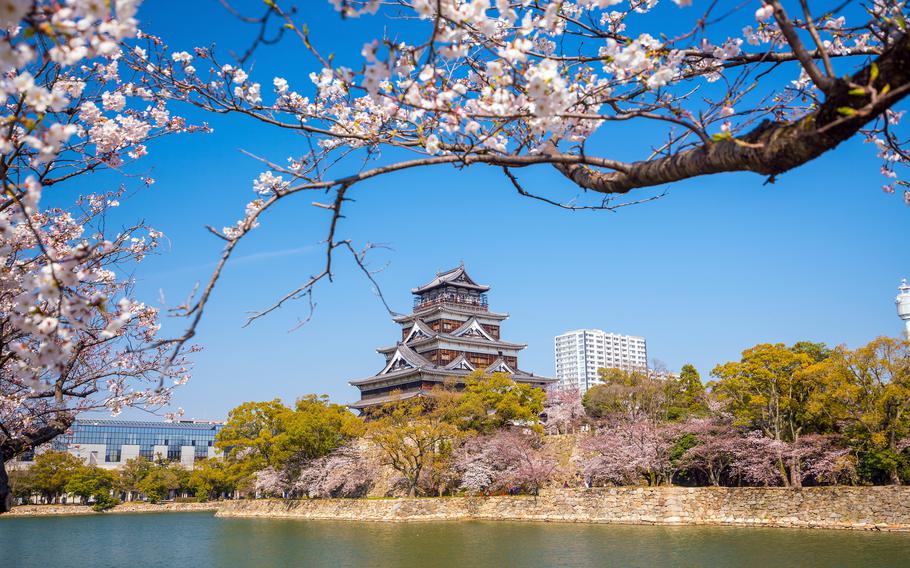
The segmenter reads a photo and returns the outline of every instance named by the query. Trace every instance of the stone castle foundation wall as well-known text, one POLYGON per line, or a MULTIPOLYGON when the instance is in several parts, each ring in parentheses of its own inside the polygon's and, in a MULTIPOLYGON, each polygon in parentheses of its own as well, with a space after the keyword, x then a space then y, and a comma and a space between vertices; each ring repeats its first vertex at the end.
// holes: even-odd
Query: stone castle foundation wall
MULTIPOLYGON (((145 502, 127 502, 116 506, 109 512, 122 513, 148 513, 216 511, 220 503, 165 503, 153 504, 145 502)), ((24 505, 14 506, 12 511, 0 517, 63 515, 87 515, 104 514, 93 511, 91 507, 87 505, 60 504, 58 505, 50 504, 48 505, 24 505)))
POLYGON ((772 488, 734 488, 626 487, 583 489, 557 489, 546 492, 537 497, 521 496, 376 499, 258 500, 240 500, 220 503, 217 516, 372 521, 501 520, 679 525, 715 525, 884 530, 910 530, 910 487, 823 487, 798 489, 772 488))

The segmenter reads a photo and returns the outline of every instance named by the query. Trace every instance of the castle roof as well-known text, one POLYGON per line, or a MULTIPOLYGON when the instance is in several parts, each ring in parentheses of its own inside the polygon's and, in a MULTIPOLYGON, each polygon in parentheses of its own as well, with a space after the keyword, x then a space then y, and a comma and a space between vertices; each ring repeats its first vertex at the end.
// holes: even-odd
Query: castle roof
MULTIPOLYGON (((401 379, 419 374, 430 380, 442 381, 445 377, 454 376, 466 376, 476 370, 476 366, 470 363, 462 353, 447 365, 437 365, 424 357, 406 345, 399 343, 383 370, 374 376, 350 381, 351 386, 358 386, 380 382, 394 382, 394 379, 401 379)), ((513 379, 520 382, 526 381, 535 382, 551 382, 556 379, 538 376, 510 367, 500 356, 490 365, 484 369, 485 373, 503 372, 511 374, 513 379)))
POLYGON ((386 356, 386 365, 378 374, 349 382, 361 391, 361 400, 348 406, 360 409, 418 396, 432 395, 433 386, 454 378, 457 387, 472 373, 507 373, 513 381, 543 388, 556 380, 523 371, 518 368, 517 353, 527 346, 498 339, 498 330, 502 321, 508 318, 508 314, 489 312, 485 293, 491 288, 476 282, 466 273, 463 263, 455 269, 437 273, 434 279, 412 290, 415 295, 414 312, 408 315, 398 315, 393 318, 404 330, 403 339, 394 345, 376 350, 386 356))
MULTIPOLYGON (((448 333, 435 331, 419 319, 415 321, 414 325, 401 343, 407 345, 413 349, 433 341, 445 340, 453 343, 504 349, 509 350, 520 350, 525 348, 526 344, 513 343, 497 339, 490 335, 475 318, 472 317, 456 329, 448 333)), ((394 351, 399 344, 398 345, 376 349, 378 353, 388 354, 394 351)))
POLYGON ((509 315, 505 313, 500 313, 469 308, 449 303, 451 304, 434 304, 427 306, 418 308, 411 314, 395 316, 392 321, 401 324, 407 323, 410 321, 418 319, 431 320, 430 316, 438 314, 440 318, 446 315, 468 316, 469 317, 474 316, 486 319, 500 321, 508 319, 509 315))
POLYGON ((412 294, 422 294, 438 287, 447 286, 451 286, 483 292, 489 291, 490 287, 476 283, 467 273, 463 263, 459 267, 443 272, 438 272, 433 280, 417 288, 412 289, 412 294))

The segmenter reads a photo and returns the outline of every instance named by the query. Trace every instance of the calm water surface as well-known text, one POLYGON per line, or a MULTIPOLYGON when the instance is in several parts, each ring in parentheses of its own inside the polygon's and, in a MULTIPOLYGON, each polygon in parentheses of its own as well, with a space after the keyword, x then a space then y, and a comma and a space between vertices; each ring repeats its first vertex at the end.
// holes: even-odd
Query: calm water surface
POLYGON ((530 523, 462 522, 394 524, 287 520, 217 519, 208 513, 172 513, 32 518, 0 518, 0 567, 18 568, 189 567, 197 568, 300 567, 524 567, 529 568, 626 566, 657 567, 893 567, 910 566, 910 534, 833 531, 707 527, 666 527, 530 523))

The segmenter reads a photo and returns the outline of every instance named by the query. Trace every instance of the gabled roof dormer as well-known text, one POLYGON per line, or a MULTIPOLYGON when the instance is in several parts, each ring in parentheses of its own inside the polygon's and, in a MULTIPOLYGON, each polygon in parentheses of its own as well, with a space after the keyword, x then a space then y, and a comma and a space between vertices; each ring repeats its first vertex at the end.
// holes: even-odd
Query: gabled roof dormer
POLYGON ((450 335, 457 337, 470 337, 488 340, 489 341, 496 341, 482 326, 475 317, 471 317, 471 318, 454 331, 452 331, 450 335))
POLYGON ((515 372, 502 358, 498 358, 496 361, 485 370, 485 373, 493 373, 500 372, 504 373, 515 374, 515 372))
POLYGON ((422 321, 417 319, 406 337, 402 342, 406 344, 418 340, 431 338, 437 334, 434 331, 422 321))
POLYGON ((378 375, 382 375, 405 369, 414 369, 421 368, 431 364, 427 360, 403 344, 399 343, 394 353, 390 358, 386 366, 378 375))
POLYGON ((477 369, 465 358, 464 354, 459 354, 454 360, 444 367, 447 370, 465 370, 474 372, 473 371, 477 369))

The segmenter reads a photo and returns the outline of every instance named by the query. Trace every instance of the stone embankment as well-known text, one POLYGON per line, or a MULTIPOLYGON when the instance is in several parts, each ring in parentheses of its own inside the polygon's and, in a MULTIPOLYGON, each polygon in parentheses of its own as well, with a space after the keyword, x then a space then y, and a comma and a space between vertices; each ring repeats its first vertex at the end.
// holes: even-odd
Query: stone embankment
POLYGON ((375 499, 265 500, 239 500, 220 503, 217 515, 223 517, 247 517, 371 521, 496 520, 676 525, 715 525, 910 531, 910 487, 883 487, 826 487, 795 489, 775 488, 731 488, 629 487, 551 490, 536 497, 519 496, 375 499))
MULTIPOLYGON (((219 503, 167 503, 153 504, 145 502, 127 502, 119 505, 104 513, 147 513, 215 511, 219 507, 219 503)), ((2 516, 29 516, 70 515, 88 515, 101 514, 94 511, 88 505, 23 505, 13 507, 12 511, 2 516)))

